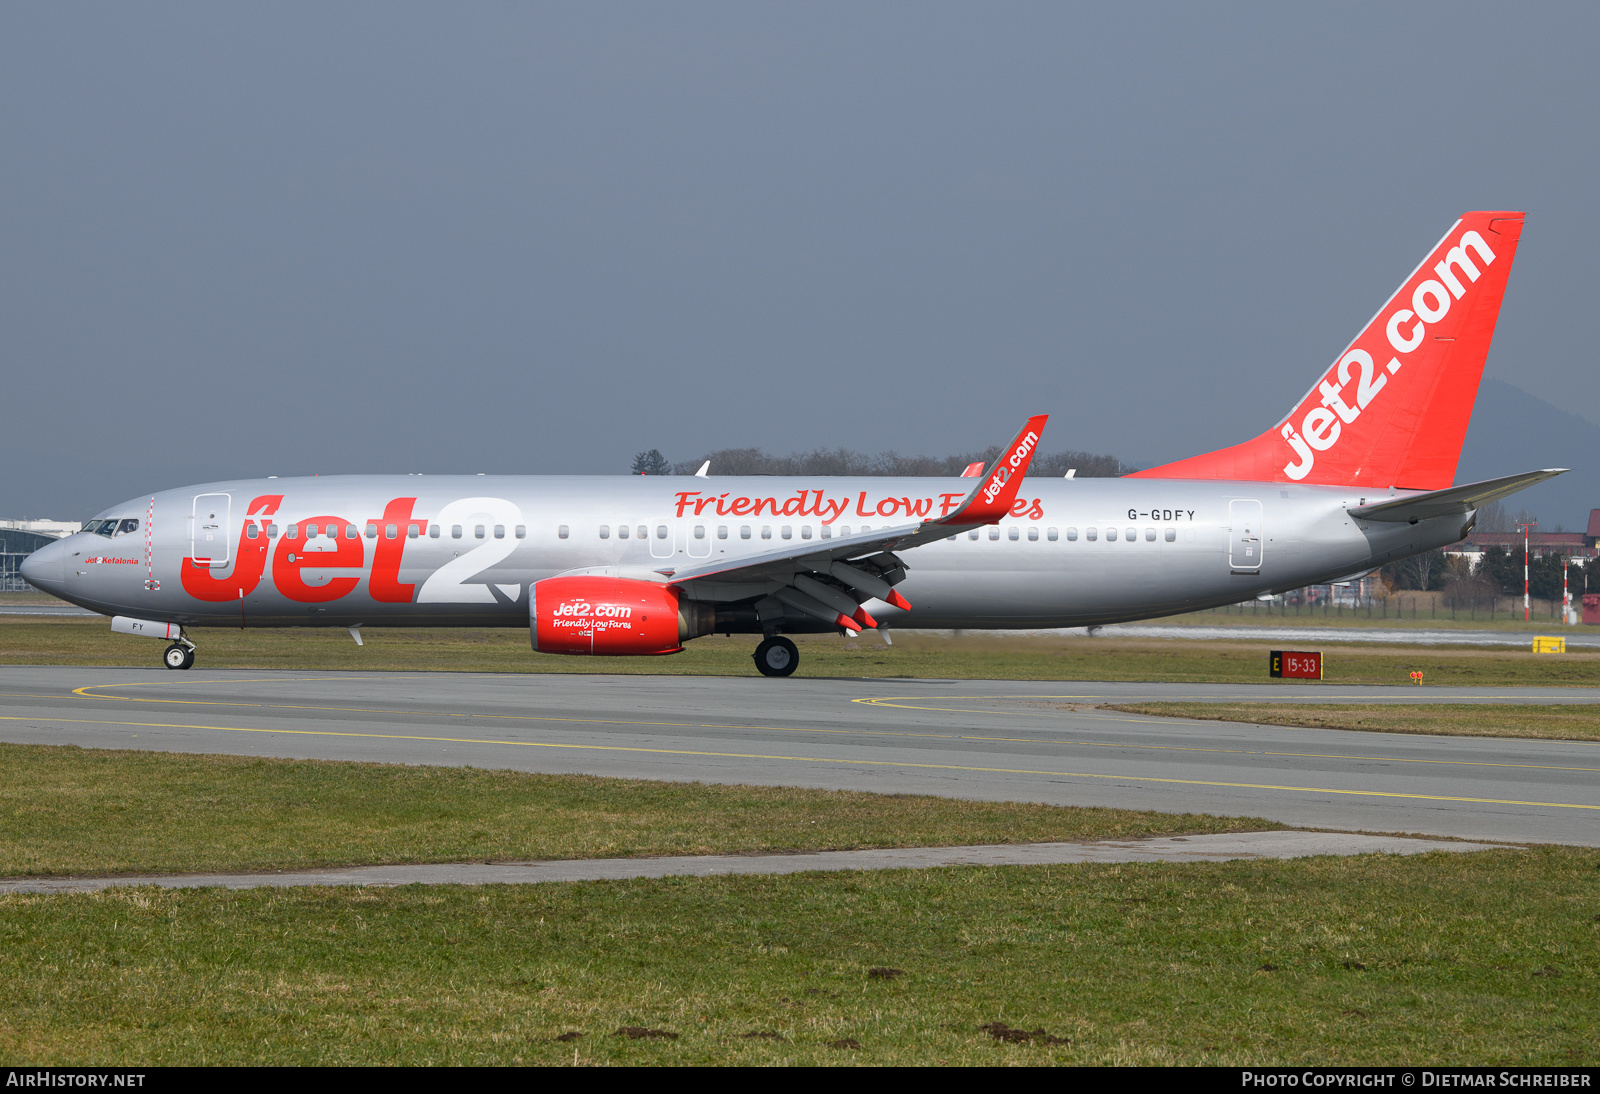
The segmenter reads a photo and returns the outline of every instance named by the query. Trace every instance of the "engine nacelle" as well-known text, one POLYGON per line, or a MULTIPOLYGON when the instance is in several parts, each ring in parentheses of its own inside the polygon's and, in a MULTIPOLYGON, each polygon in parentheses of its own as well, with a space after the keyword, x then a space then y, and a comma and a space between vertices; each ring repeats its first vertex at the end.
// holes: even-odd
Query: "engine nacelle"
POLYGON ((601 576, 574 576, 548 578, 533 584, 529 598, 532 647, 538 652, 592 655, 650 655, 680 652, 683 641, 709 633, 715 621, 712 605, 682 599, 673 588, 647 581, 601 576))

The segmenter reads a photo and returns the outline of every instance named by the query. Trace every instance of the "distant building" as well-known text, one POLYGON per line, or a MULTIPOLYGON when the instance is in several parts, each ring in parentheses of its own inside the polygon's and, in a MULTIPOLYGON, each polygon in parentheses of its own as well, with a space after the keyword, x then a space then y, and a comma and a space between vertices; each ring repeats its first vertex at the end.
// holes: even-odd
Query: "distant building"
POLYGON ((53 538, 59 538, 79 532, 82 527, 80 522, 59 521, 44 519, 32 519, 8 520, 0 519, 0 530, 35 532, 53 538))
MULTIPOLYGON (((1600 509, 1593 509, 1590 515, 1587 530, 1583 532, 1547 532, 1533 531, 1527 535, 1527 546, 1530 557, 1556 556, 1574 558, 1593 558, 1600 554, 1600 509)), ((1525 536, 1519 531, 1506 532, 1472 532, 1464 542, 1445 549, 1447 553, 1465 555, 1474 565, 1488 547, 1497 546, 1512 554, 1522 554, 1525 536)))
POLYGON ((35 531, 29 531, 0 527, 0 592, 30 591, 32 587, 25 582, 20 573, 20 564, 28 555, 60 537, 35 531))

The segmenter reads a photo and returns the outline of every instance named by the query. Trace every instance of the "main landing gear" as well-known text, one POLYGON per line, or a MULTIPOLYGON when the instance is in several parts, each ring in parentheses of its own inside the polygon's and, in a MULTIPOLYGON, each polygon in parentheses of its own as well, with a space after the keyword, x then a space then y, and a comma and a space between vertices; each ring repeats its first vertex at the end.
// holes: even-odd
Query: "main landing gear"
POLYGON ((765 638, 756 648, 753 658, 758 669, 763 675, 771 677, 792 675, 798 666, 799 657, 795 644, 785 637, 776 635, 765 638))
POLYGON ((195 646, 185 640, 181 640, 172 644, 164 651, 163 661, 168 669, 177 670, 187 670, 193 666, 195 659, 195 646))

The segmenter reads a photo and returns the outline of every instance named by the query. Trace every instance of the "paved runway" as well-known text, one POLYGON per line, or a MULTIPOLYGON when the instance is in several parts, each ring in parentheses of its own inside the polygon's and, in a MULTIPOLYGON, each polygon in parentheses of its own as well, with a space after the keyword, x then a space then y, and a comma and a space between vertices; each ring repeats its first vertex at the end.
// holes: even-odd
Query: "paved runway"
POLYGON ((796 785, 1267 817, 1299 826, 1600 846, 1600 744, 1376 734, 1150 718, 1081 708, 1083 704, 1149 699, 1440 702, 1600 702, 1600 689, 1528 688, 1409 690, 1383 687, 888 680, 408 673, 321 673, 199 669, 186 673, 128 669, 17 667, 0 669, 0 739, 21 742, 487 767, 706 782, 796 785))

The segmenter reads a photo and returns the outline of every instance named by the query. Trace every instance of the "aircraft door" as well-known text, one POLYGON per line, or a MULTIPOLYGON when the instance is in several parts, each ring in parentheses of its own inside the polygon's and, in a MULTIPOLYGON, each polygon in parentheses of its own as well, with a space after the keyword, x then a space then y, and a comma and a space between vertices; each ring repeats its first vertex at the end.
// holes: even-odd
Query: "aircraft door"
POLYGON ((650 551, 653 558, 671 558, 674 552, 673 522, 665 519, 653 520, 648 526, 650 551))
POLYGON ((226 493, 197 495, 194 499, 190 520, 191 558, 197 563, 216 568, 226 567, 231 561, 231 495, 226 493))
POLYGON ((1230 502, 1229 511, 1230 518, 1229 561, 1232 570, 1252 572, 1260 569, 1263 550, 1262 520, 1263 508, 1260 500, 1236 499, 1230 502))

